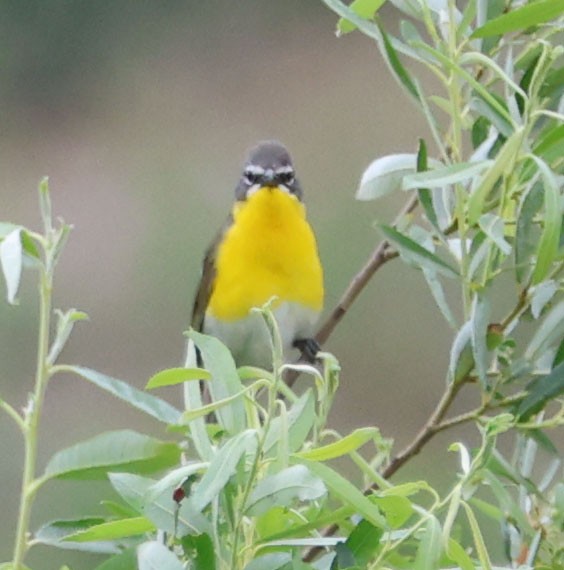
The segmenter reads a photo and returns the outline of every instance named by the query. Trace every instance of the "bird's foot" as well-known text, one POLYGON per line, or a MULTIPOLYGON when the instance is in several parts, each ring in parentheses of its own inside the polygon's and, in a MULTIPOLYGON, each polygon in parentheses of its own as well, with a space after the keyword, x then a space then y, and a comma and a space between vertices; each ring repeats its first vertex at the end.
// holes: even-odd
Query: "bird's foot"
POLYGON ((293 342, 293 346, 301 351, 302 355, 308 362, 313 363, 315 362, 317 354, 321 351, 321 347, 317 341, 313 338, 307 338, 303 339, 297 339, 293 342))

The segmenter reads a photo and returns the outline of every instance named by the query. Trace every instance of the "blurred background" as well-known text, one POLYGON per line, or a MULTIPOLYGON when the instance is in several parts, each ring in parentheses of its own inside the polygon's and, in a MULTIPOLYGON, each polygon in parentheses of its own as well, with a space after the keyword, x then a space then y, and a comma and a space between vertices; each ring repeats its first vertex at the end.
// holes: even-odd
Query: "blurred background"
MULTIPOLYGON (((275 137, 289 145, 305 190, 310 220, 316 231, 326 274, 327 313, 380 239, 374 221, 390 222, 402 202, 394 197, 375 203, 356 203, 353 195, 364 168, 379 155, 413 151, 427 130, 421 117, 390 76, 372 41, 358 33, 335 38, 335 17, 321 2, 248 0, 244 1, 89 2, 45 0, 3 1, 0 22, 0 219, 39 228, 37 183, 48 174, 55 213, 75 226, 57 271, 54 305, 87 311, 91 321, 78 325, 61 360, 92 367, 142 388, 153 372, 181 364, 185 330, 204 250, 226 216, 246 150, 259 139, 275 137)), ((330 419, 333 427, 344 432, 365 425, 375 425, 400 448, 408 442, 430 414, 443 388, 451 336, 419 273, 395 261, 379 272, 330 339, 327 348, 342 361, 341 387, 330 419)), ((53 379, 46 400, 39 469, 56 450, 106 430, 128 427, 163 437, 162 427, 78 378, 63 376, 53 379)), ((33 382, 37 322, 36 273, 26 272, 18 307, 0 303, 0 396, 19 407, 23 405, 33 382)), ((0 415, 0 499, 3 509, 0 527, 0 561, 10 559, 22 464, 22 441, 12 422, 0 415)), ((53 482, 40 493, 33 515, 33 527, 51 519, 101 512, 99 500, 113 496, 104 483, 53 482)), ((57 569, 65 562, 80 570, 92 569, 101 558, 37 547, 31 553, 29 564, 39 570, 57 569)), ((396 478, 425 477, 437 483, 458 461, 445 453, 445 439, 436 438, 431 447, 441 456, 441 462, 414 460, 396 478)), ((173 388, 160 394, 180 405, 180 392, 173 388)), ((459 438, 472 445, 476 438, 472 430, 461 431, 459 438)))

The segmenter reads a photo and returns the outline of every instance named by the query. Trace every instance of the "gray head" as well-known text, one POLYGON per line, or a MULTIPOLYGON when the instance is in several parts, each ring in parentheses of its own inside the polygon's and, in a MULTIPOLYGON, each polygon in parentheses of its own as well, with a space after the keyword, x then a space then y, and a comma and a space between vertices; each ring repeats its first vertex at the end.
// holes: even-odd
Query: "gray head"
POLYGON ((263 141, 250 150, 242 175, 235 192, 237 200, 242 201, 248 197, 249 193, 254 192, 262 188, 278 188, 296 196, 300 201, 303 195, 299 182, 296 178, 292 161, 287 149, 279 141, 263 141))

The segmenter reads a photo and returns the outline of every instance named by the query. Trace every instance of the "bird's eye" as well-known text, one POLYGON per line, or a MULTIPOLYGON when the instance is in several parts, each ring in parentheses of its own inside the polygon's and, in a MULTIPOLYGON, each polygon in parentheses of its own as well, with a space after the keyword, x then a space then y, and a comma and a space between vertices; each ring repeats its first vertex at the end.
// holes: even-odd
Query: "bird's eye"
POLYGON ((288 172, 282 172, 278 174, 278 178, 280 182, 281 183, 285 185, 289 185, 293 184, 294 180, 294 173, 290 171, 288 172))
POLYGON ((260 175, 256 172, 252 171, 245 171, 243 175, 246 183, 249 185, 253 185, 258 182, 259 176, 260 175))

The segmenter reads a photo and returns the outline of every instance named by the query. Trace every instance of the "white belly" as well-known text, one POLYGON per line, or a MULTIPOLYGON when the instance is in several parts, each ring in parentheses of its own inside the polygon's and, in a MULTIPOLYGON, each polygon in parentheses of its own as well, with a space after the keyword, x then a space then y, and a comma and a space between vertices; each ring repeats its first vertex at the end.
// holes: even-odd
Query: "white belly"
MULTIPOLYGON (((206 313, 203 327, 204 333, 214 336, 223 342, 230 350, 238 366, 249 365, 268 369, 272 369, 272 347, 269 333, 263 318, 260 314, 252 313, 243 319, 229 322, 220 321, 206 313)), ((293 342, 298 339, 310 338, 313 334, 315 324, 319 313, 300 304, 284 302, 273 311, 279 327, 284 353, 285 361, 289 360, 293 342)))

